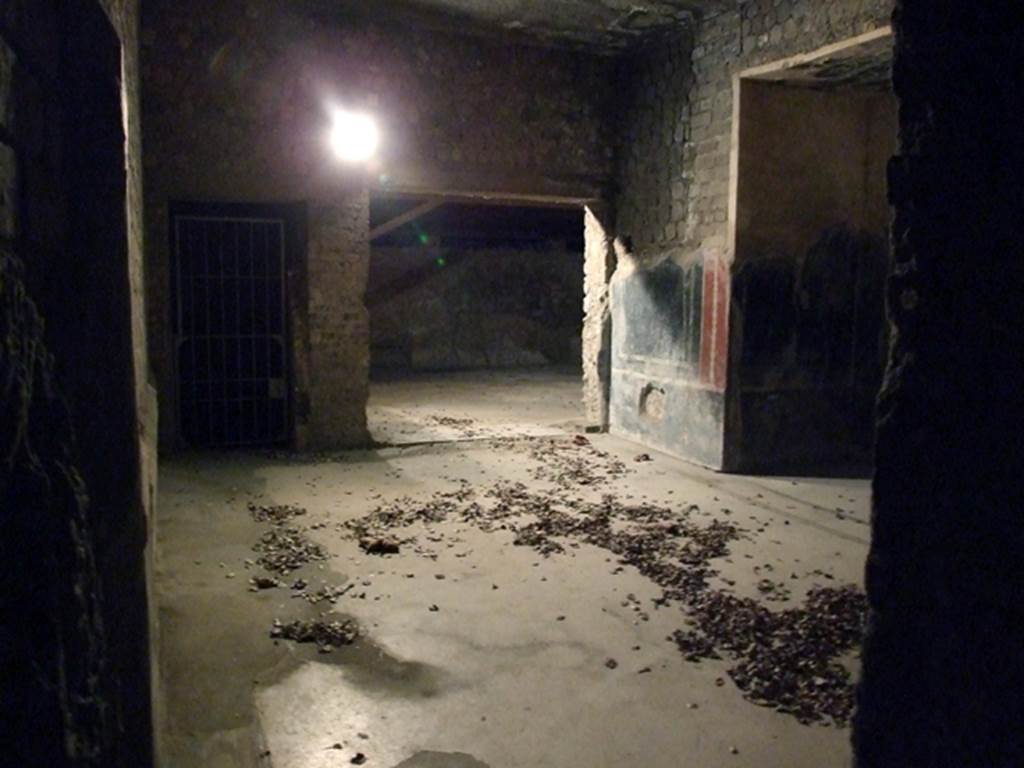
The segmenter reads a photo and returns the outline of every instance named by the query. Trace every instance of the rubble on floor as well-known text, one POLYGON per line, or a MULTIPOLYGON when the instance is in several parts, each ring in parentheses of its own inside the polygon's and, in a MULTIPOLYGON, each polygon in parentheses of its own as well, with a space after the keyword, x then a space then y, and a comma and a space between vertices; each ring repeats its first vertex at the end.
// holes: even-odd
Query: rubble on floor
POLYGON ((299 528, 280 526, 267 530, 253 547, 254 551, 261 553, 255 562, 267 570, 282 575, 286 575, 313 561, 325 560, 327 555, 323 547, 310 540, 299 528))
MULTIPOLYGON (((303 528, 287 525, 288 522, 307 513, 304 508, 290 505, 257 505, 251 502, 248 507, 253 519, 258 522, 270 522, 273 526, 263 533, 257 543, 253 545, 252 550, 261 554, 254 562, 268 571, 284 576, 311 562, 324 560, 328 557, 325 550, 306 536, 303 528)), ((251 580, 252 585, 260 589, 268 588, 279 585, 251 580)))
MULTIPOLYGON (((582 492, 629 471, 621 461, 592 447, 584 436, 569 441, 544 440, 525 445, 529 456, 542 464, 530 474, 555 486, 550 492, 537 492, 520 483, 498 483, 478 490, 464 481, 455 491, 437 493, 427 499, 405 498, 385 504, 341 526, 346 536, 357 541, 394 538, 397 531, 419 524, 427 527, 430 541, 442 541, 445 533, 437 527, 444 522, 469 523, 486 532, 509 530, 515 545, 529 547, 545 557, 558 556, 585 543, 618 555, 620 566, 632 566, 664 590, 656 605, 675 604, 681 608, 689 626, 670 637, 688 660, 726 659, 730 677, 747 700, 793 715, 804 723, 847 725, 853 711, 854 693, 849 673, 839 660, 858 647, 866 623, 867 605, 864 595, 851 585, 812 588, 801 606, 777 611, 758 601, 712 585, 718 573, 712 561, 729 556, 731 544, 742 538, 753 540, 760 531, 747 531, 727 520, 696 521, 697 506, 686 504, 671 506, 625 501, 608 492, 598 500, 585 498, 582 492)), ((790 594, 786 585, 763 578, 758 591, 766 602, 787 600, 790 594)), ((501 443, 510 449, 524 445, 501 443)))
POLYGON ((352 644, 359 636, 359 626, 353 619, 335 620, 321 619, 307 621, 297 620, 285 623, 275 619, 269 636, 275 639, 285 639, 300 643, 315 643, 319 652, 326 654, 339 647, 352 644))

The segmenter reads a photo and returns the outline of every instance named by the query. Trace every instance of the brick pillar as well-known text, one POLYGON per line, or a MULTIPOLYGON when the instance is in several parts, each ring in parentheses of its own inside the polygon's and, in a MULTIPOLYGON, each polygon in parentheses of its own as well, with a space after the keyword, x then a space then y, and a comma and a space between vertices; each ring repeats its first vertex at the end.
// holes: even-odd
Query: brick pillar
POLYGON ((616 262, 610 226, 610 216, 606 205, 595 204, 585 208, 584 299, 584 321, 582 335, 583 363, 583 400, 585 412, 585 423, 588 430, 605 431, 608 427, 608 404, 610 380, 611 317, 610 296, 610 280, 616 262))
POLYGON ((369 198, 365 190, 338 201, 312 203, 310 207, 308 234, 308 359, 306 364, 309 408, 304 433, 299 435, 300 446, 311 450, 360 446, 368 443, 366 413, 369 385, 369 320, 364 301, 369 268, 369 198))
POLYGON ((873 533, 866 578, 872 613, 853 737, 859 768, 1006 767, 1024 765, 1024 465, 1021 373, 1024 369, 1024 261, 1021 240, 1024 163, 1021 30, 1018 0, 901 0, 893 16, 897 36, 893 83, 900 101, 900 150, 890 166, 890 199, 895 209, 889 308, 895 331, 889 367, 879 402, 873 533))

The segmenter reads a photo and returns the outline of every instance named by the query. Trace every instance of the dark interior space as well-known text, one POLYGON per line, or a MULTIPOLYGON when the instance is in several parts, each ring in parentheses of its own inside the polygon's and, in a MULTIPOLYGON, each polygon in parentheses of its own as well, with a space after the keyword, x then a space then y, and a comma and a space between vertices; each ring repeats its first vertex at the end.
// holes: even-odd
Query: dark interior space
POLYGON ((754 768, 1019 768, 1024 762, 1023 466, 1021 193, 1024 93, 1019 3, 1008 0, 504 0, 0 0, 0 765, 48 768, 323 768, 327 766, 549 768, 620 764, 754 768))
POLYGON ((423 205, 422 201, 391 198, 370 201, 371 257, 367 296, 371 330, 371 367, 375 376, 392 376, 414 372, 556 366, 568 369, 580 366, 583 294, 583 215, 579 209, 444 202, 415 219, 374 237, 374 232, 423 205))

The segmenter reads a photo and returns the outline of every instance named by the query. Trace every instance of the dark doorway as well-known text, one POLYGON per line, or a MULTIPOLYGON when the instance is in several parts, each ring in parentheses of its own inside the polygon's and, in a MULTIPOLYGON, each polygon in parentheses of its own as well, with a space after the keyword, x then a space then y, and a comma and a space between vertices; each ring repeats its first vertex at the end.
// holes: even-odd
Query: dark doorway
POLYGON ((228 447, 276 444, 288 440, 290 430, 289 379, 287 332, 287 255, 289 251, 289 217, 286 209, 227 206, 179 205, 173 210, 171 228, 174 280, 174 307, 181 431, 187 444, 197 447, 228 447))
POLYGON ((502 203, 452 197, 421 198, 380 196, 371 200, 371 257, 366 298, 371 330, 371 389, 367 420, 374 440, 389 444, 472 438, 556 434, 580 419, 583 301, 583 211, 579 205, 532 204, 515 200, 502 203))

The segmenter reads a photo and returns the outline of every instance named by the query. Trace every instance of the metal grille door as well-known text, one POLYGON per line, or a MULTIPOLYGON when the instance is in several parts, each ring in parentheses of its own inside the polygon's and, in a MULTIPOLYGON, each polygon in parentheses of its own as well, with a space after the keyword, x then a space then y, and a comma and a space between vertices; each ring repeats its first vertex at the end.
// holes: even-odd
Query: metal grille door
POLYGON ((268 218, 231 218, 179 215, 174 217, 177 358, 181 431, 187 442, 193 446, 218 447, 273 444, 287 439, 288 411, 285 293, 285 220, 268 218))

